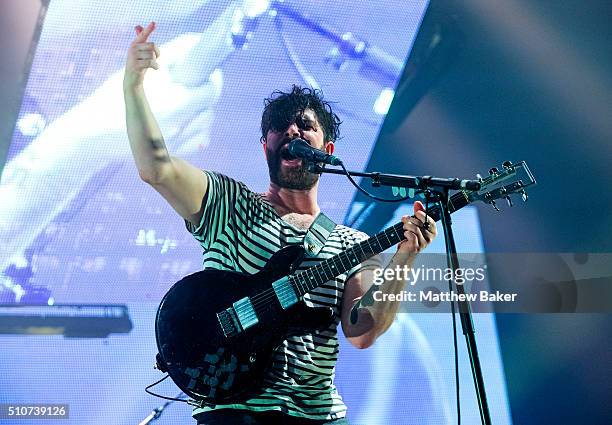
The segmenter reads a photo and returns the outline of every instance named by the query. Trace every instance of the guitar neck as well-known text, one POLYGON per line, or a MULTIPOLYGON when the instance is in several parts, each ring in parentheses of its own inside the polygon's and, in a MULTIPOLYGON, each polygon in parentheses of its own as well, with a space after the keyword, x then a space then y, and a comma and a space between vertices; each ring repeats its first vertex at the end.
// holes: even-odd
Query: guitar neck
MULTIPOLYGON (((339 254, 322 261, 317 265, 290 277, 290 281, 299 298, 333 278, 348 271, 352 268, 404 240, 403 222, 398 223, 355 245, 339 254)), ((465 192, 461 191, 449 197, 448 209, 452 213, 469 204, 470 202, 465 192)), ((433 218, 436 222, 440 220, 440 207, 436 205, 428 209, 428 215, 433 218)))

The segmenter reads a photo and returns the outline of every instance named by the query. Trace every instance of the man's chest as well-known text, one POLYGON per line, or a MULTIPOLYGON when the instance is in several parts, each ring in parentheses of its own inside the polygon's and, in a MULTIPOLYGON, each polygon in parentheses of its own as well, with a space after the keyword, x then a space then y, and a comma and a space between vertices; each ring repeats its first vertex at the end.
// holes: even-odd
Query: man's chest
POLYGON ((311 215, 302 214, 294 213, 289 213, 282 216, 282 220, 299 229, 303 230, 307 230, 315 219, 315 217, 311 215))

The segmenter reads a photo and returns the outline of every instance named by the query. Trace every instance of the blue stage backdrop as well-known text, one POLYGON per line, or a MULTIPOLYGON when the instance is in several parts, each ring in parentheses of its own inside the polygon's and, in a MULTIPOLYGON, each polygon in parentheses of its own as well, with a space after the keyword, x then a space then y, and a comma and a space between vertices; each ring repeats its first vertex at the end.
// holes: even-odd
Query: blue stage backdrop
MULTIPOLYGON (((158 26, 151 38, 161 49, 160 70, 147 73, 146 90, 170 151, 203 168, 219 171, 241 180, 255 191, 264 191, 269 177, 259 139, 259 123, 264 99, 275 89, 285 90, 295 83, 322 89, 327 99, 334 101, 343 122, 337 153, 352 170, 365 166, 427 6, 427 0, 370 2, 273 1, 92 1, 52 0, 49 5, 0 186, 0 298, 3 303, 92 304, 127 304, 133 330, 100 338, 66 338, 61 335, 1 334, 0 403, 69 403, 71 420, 56 423, 101 424, 136 424, 161 402, 145 393, 143 388, 161 376, 152 368, 155 354, 154 317, 158 302, 173 282, 201 268, 201 249, 185 229, 182 219, 149 187, 140 180, 128 149, 121 84, 126 52, 136 25, 156 21, 158 26), (348 45, 366 49, 360 57, 351 54, 348 45)), ((353 424, 445 424, 456 423, 450 315, 400 315, 396 324, 371 349, 358 351, 342 340, 341 359, 337 369, 337 384, 346 399, 353 424)), ((511 423, 493 317, 479 314, 475 325, 495 424, 511 423)), ((333 218, 340 222, 349 209, 355 191, 338 176, 323 176, 319 204, 333 218)), ((456 217, 460 247, 470 252, 483 251, 476 210, 467 209, 456 217)), ((460 338, 461 377, 464 424, 479 422, 467 357, 460 338)), ((178 403, 169 407, 158 423, 189 423, 190 407, 178 403)), ((171 396, 178 390, 167 381, 157 390, 171 396)), ((430 250, 441 251, 442 240, 430 250)))

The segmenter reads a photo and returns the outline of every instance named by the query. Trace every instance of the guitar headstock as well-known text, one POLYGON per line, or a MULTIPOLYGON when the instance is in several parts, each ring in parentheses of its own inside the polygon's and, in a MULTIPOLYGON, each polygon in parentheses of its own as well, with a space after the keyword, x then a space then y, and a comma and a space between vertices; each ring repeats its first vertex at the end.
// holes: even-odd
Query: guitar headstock
POLYGON ((481 184, 481 189, 478 191, 465 192, 469 202, 481 201, 488 204, 492 205, 495 210, 499 211, 496 200, 501 199, 505 199, 510 207, 513 207, 512 195, 520 194, 523 201, 526 202, 528 198, 526 188, 536 184, 536 180, 524 160, 514 164, 509 161, 505 161, 502 165, 502 170, 495 167, 491 168, 487 177, 483 178, 477 174, 478 179, 481 184))

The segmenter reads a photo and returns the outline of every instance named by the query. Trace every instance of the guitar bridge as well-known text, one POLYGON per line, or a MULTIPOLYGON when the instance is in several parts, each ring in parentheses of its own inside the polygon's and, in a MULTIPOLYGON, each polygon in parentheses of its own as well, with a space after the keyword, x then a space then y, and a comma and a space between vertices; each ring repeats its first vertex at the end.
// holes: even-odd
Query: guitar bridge
POLYGON ((228 338, 237 335, 241 331, 240 326, 233 308, 231 307, 217 314, 217 318, 224 336, 228 338))
POLYGON ((250 299, 248 297, 244 297, 231 305, 233 306, 217 314, 217 318, 223 332, 226 337, 232 337, 249 328, 257 324, 259 320, 250 299))

